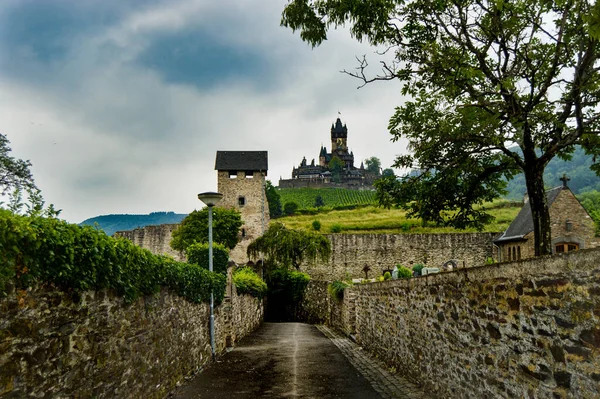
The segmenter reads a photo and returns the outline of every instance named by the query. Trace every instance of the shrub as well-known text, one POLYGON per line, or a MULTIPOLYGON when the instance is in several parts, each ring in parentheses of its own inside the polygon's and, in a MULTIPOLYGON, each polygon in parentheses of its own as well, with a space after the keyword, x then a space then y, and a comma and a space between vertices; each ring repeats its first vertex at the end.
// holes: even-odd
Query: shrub
POLYGON ((80 291, 92 289, 96 290, 107 288, 114 289, 130 303, 141 295, 153 294, 159 291, 161 286, 168 287, 192 302, 209 300, 211 289, 215 294, 216 303, 221 302, 224 295, 226 282, 225 276, 203 270, 198 266, 179 262, 167 257, 154 255, 147 250, 138 247, 124 238, 112 238, 90 226, 78 226, 53 218, 19 216, 5 210, 0 210, 0 293, 4 292, 6 282, 10 279, 14 279, 16 285, 21 288, 30 287, 37 283, 49 283, 61 289, 80 291))
POLYGON ((248 294, 258 298, 261 298, 265 296, 267 292, 267 284, 249 267, 244 267, 235 271, 233 275, 233 282, 237 289, 238 294, 248 294))
POLYGON ((313 230, 318 231, 320 231, 321 227, 321 225, 320 221, 316 220, 315 219, 312 223, 312 226, 313 230))
MULTIPOLYGON (((205 243, 196 243, 189 246, 185 251, 188 263, 196 264, 207 270, 209 269, 209 245, 205 243)), ((229 251, 221 244, 217 243, 213 243, 213 271, 226 275, 229 258, 229 251)))
POLYGON ((340 224, 336 223, 337 224, 333 224, 330 228, 331 233, 340 233, 342 230, 342 226, 340 224))
POLYGON ((386 271, 383 276, 384 280, 385 281, 390 280, 392 277, 390 273, 386 271))
POLYGON ((289 202, 284 205, 284 209, 283 211, 285 215, 290 216, 295 214, 298 208, 298 204, 294 202, 289 202))
POLYGON ((411 269, 408 268, 401 265, 396 265, 398 269, 398 278, 411 278, 413 274, 411 269))
POLYGON ((420 276, 421 274, 421 272, 424 267, 424 265, 422 264, 417 264, 412 267, 412 270, 415 276, 420 276))
POLYGON ((345 289, 352 286, 352 284, 351 283, 339 280, 336 280, 329 284, 328 285, 328 291, 331 296, 335 299, 339 300, 343 299, 345 289))

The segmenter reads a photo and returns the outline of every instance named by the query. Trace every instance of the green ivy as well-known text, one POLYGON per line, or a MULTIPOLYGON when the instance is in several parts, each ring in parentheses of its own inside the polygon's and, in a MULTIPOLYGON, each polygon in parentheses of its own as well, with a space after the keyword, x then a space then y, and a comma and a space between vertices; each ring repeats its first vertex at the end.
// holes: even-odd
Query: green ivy
POLYGON ((37 283, 46 283, 54 285, 60 289, 80 291, 108 288, 116 290, 129 303, 140 296, 157 293, 162 286, 171 289, 192 302, 208 301, 212 290, 215 294, 215 302, 220 303, 224 297, 226 281, 225 276, 217 273, 211 273, 197 265, 178 262, 168 257, 155 255, 123 238, 112 238, 90 226, 79 226, 54 218, 15 215, 9 211, 0 209, 0 294, 5 292, 7 281, 13 279, 19 288, 29 287, 37 283))
MULTIPOLYGON (((187 247, 185 251, 188 263, 196 264, 208 270, 209 266, 209 245, 206 243, 194 243, 187 247)), ((226 275, 229 259, 229 252, 224 245, 217 243, 213 243, 213 271, 226 275)))
POLYGON ((258 298, 261 298, 265 296, 267 292, 267 286, 265 282, 249 267, 244 267, 235 271, 233 275, 233 282, 237 289, 238 294, 249 294, 258 298))

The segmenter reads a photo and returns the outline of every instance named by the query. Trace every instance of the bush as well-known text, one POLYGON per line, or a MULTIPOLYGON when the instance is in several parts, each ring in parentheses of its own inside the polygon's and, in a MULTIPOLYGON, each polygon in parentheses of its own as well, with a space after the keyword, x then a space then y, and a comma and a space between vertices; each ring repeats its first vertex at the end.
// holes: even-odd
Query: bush
POLYGON ((312 226, 313 230, 318 231, 320 231, 321 227, 321 223, 317 220, 315 220, 312 222, 312 226))
POLYGON ((424 267, 424 265, 422 264, 417 264, 412 267, 412 270, 415 276, 420 276, 421 274, 421 272, 424 267))
POLYGON ((330 228, 331 233, 340 233, 342 230, 342 226, 340 224, 336 223, 337 224, 333 224, 330 228))
POLYGON ((337 280, 329 284, 328 285, 328 291, 331 296, 335 299, 339 300, 343 299, 345 289, 352 286, 352 284, 348 282, 337 280))
MULTIPOLYGON (((192 264, 196 264, 207 270, 209 269, 209 245, 205 243, 196 243, 189 246, 185 251, 188 263, 192 264)), ((213 243, 213 271, 226 275, 229 259, 229 251, 221 244, 217 243, 213 243)))
POLYGON ((398 269, 398 278, 410 278, 414 275, 413 274, 412 270, 408 268, 401 265, 396 265, 398 269))
POLYGON ((267 292, 267 284, 249 267, 244 267, 235 271, 233 275, 233 282, 237 289, 238 294, 248 294, 258 298, 261 298, 265 296, 267 292))
POLYGON ((226 281, 224 276, 206 271, 197 266, 179 262, 167 257, 154 255, 147 250, 138 247, 124 238, 112 238, 90 226, 78 226, 53 218, 19 216, 5 210, 0 210, 0 293, 4 292, 6 283, 10 279, 14 279, 16 286, 24 289, 38 283, 48 283, 64 290, 85 291, 83 290, 115 289, 128 303, 143 295, 153 294, 159 291, 161 286, 166 286, 192 302, 209 300, 211 290, 214 290, 216 303, 220 302, 224 296, 226 281))
POLYGON ((289 202, 284 205, 284 209, 283 211, 285 215, 290 216, 294 215, 298 209, 298 204, 294 202, 289 202))
POLYGON ((392 277, 390 273, 391 272, 385 272, 383 276, 384 280, 385 281, 390 280, 392 277))

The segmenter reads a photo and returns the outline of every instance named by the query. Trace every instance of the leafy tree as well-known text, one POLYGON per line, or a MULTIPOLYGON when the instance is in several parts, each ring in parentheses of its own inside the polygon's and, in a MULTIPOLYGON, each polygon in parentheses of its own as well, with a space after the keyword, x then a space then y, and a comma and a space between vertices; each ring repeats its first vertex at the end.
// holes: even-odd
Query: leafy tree
POLYGON ((293 202, 289 202, 284 205, 284 209, 283 213, 288 216, 294 215, 298 208, 299 207, 297 203, 293 202))
POLYGON ((379 158, 373 156, 365 160, 366 169, 372 173, 378 176, 380 175, 381 166, 381 162, 379 158))
POLYGON ((343 171, 345 164, 339 157, 335 156, 329 161, 328 167, 332 175, 332 181, 338 183, 341 181, 341 174, 343 171))
MULTIPOLYGON (((208 243, 194 243, 185 248, 185 253, 188 263, 198 265, 204 269, 209 270, 209 247, 208 243)), ((229 259, 229 250, 223 245, 219 243, 213 243, 213 271, 219 273, 226 275, 229 259)))
POLYGON ((384 177, 394 177, 395 179, 395 174, 394 170, 390 168, 387 168, 383 170, 382 175, 384 177))
POLYGON ((272 184, 268 179, 266 182, 266 196, 269 208, 270 218, 278 218, 282 216, 282 205, 280 195, 277 190, 272 184))
POLYGON ((278 265, 287 268, 291 267, 298 269, 303 261, 307 259, 315 259, 318 257, 323 261, 327 261, 331 253, 331 245, 329 240, 324 236, 319 233, 288 229, 281 223, 276 222, 271 225, 264 235, 258 238, 250 244, 247 250, 248 257, 257 258, 261 253, 264 254, 266 262, 272 265, 278 265))
POLYGON ((321 195, 317 195, 315 198, 314 206, 317 208, 323 207, 325 204, 325 203, 321 195))
POLYGON ((318 231, 320 231, 321 228, 321 224, 319 220, 315 220, 312 222, 312 226, 313 230, 318 231))
MULTIPOLYGON (((550 221, 543 180, 544 168, 553 157, 568 158, 577 143, 589 153, 598 155, 600 151, 598 104, 600 96, 600 75, 598 65, 600 29, 600 3, 583 0, 463 1, 445 1, 413 0, 405 3, 392 0, 292 0, 283 11, 282 24, 295 30, 301 29, 300 37, 315 47, 325 40, 328 28, 349 25, 353 37, 391 50, 396 57, 393 63, 382 61, 383 73, 371 78, 366 76, 367 60, 363 58, 356 72, 348 73, 366 82, 397 79, 403 83, 402 93, 410 99, 397 108, 388 125, 394 140, 407 139, 412 154, 398 157, 394 167, 418 167, 424 173, 406 178, 396 186, 388 181, 381 189, 392 188, 386 198, 423 218, 461 227, 469 225, 479 226, 490 217, 472 206, 502 193, 505 185, 501 178, 509 179, 521 170, 524 174, 534 223, 535 255, 551 253, 550 221), (510 151, 513 146, 520 147, 520 152, 510 151), (405 191, 416 193, 412 198, 405 191)), ((596 163, 591 168, 600 172, 600 164, 596 163)))
MULTIPOLYGON (((183 219, 180 225, 173 231, 171 243, 171 247, 176 250, 184 250, 192 244, 197 243, 208 243, 208 206, 200 210, 195 210, 183 219)), ((213 207, 213 242, 223 244, 226 248, 231 249, 237 244, 239 231, 243 223, 240 214, 237 210, 213 207)))

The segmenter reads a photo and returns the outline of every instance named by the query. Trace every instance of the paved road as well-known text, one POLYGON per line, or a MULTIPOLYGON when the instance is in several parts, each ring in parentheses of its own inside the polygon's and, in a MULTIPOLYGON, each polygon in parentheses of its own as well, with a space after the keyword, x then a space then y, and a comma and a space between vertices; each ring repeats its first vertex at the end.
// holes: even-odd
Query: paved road
POLYGON ((299 323, 264 323, 257 331, 244 338, 232 351, 219 358, 216 363, 211 365, 173 393, 170 398, 174 399, 269 398, 346 398, 350 399, 391 398, 395 397, 408 398, 422 398, 422 394, 418 389, 410 390, 405 394, 397 395, 399 387, 395 385, 397 377, 385 377, 387 371, 378 369, 376 363, 361 361, 362 357, 351 356, 352 363, 368 376, 369 381, 345 358, 352 349, 349 345, 339 346, 343 339, 322 325, 319 330, 316 326, 299 323))

